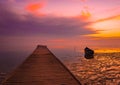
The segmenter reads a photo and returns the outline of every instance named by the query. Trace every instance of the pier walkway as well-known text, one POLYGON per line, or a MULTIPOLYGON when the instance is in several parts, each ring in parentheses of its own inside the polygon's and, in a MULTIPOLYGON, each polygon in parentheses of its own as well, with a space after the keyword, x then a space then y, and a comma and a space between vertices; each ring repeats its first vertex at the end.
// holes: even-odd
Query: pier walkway
POLYGON ((56 59, 56 56, 52 54, 52 52, 46 47, 48 46, 38 45, 36 49, 34 51, 20 66, 6 78, 2 85, 81 85, 80 83, 75 77, 66 67, 57 57, 56 59))

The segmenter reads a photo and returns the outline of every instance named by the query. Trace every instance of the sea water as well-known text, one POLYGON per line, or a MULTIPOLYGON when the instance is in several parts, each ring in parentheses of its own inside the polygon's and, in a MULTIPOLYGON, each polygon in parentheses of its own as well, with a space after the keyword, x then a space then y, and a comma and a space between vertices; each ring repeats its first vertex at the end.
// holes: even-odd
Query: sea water
POLYGON ((84 56, 78 56, 70 57, 66 57, 63 62, 66 64, 66 65, 80 81, 82 84, 83 85, 120 85, 120 52, 115 52, 113 53, 97 53, 94 55, 94 59, 85 59, 84 56))
MULTIPOLYGON (((70 70, 80 81, 82 84, 83 85, 120 85, 120 52, 116 52, 112 53, 96 53, 93 59, 85 59, 83 55, 83 53, 77 53, 69 55, 65 55, 61 57, 58 58, 70 69, 70 70)), ((3 73, 7 75, 6 72, 9 71, 9 72, 12 71, 11 69, 16 67, 20 64, 17 63, 22 63, 25 58, 24 58, 20 56, 21 57, 14 57, 15 56, 19 56, 17 55, 23 54, 25 54, 21 56, 28 56, 27 55, 29 54, 22 53, 18 54, 9 56, 4 55, 2 58, 2 56, 1 57, 1 61, 3 61, 3 60, 5 61, 3 62, 0 62, 1 63, 0 70, 2 73, 3 75, 3 73), (8 59, 8 58, 7 59, 5 57, 11 57, 9 59, 9 62, 5 62, 6 59, 7 61, 8 59), (8 66, 10 67, 9 64, 11 62, 13 63, 11 67, 11 68, 8 68, 8 66), (20 61, 16 63, 17 60, 18 60, 20 61), (4 56, 5 59, 3 59, 2 59, 4 56), (13 60, 12 56, 13 57, 15 58, 13 60), (3 65, 4 67, 4 68, 2 67, 3 65), (20 60, 21 58, 21 62, 20 60)), ((0 78, 2 78, 2 81, 4 76, 2 75, 1 74, 0 78)), ((13 54, 15 53, 10 53, 13 54)), ((58 54, 57 56, 59 56, 58 54)))

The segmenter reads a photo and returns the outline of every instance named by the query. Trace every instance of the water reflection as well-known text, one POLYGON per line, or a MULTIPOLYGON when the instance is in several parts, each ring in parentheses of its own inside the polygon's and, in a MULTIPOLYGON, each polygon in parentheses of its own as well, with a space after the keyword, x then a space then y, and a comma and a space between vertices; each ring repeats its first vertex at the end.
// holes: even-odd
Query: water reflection
POLYGON ((78 78, 82 83, 84 85, 120 85, 120 53, 97 53, 96 55, 95 53, 95 58, 93 59, 86 59, 83 57, 73 57, 77 59, 68 59, 64 60, 65 63, 68 67, 78 78))

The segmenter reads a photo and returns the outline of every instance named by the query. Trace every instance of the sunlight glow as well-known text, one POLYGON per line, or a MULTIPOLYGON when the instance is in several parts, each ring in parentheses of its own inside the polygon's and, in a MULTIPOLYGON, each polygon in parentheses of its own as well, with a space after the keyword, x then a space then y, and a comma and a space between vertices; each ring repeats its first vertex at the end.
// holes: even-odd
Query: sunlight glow
POLYGON ((98 32, 95 34, 91 34, 87 36, 100 37, 120 37, 120 27, 119 29, 120 25, 120 23, 119 25, 120 21, 118 19, 116 20, 106 20, 98 22, 92 23, 90 27, 91 28, 96 31, 98 32))
POLYGON ((109 53, 120 52, 120 49, 113 49, 115 48, 111 49, 105 48, 107 49, 97 49, 96 48, 95 53, 109 53))

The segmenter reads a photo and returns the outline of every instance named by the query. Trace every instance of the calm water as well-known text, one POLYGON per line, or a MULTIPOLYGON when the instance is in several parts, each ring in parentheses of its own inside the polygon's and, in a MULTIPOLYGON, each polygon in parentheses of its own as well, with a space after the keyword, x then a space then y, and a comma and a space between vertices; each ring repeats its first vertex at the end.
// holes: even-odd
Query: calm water
POLYGON ((84 85, 120 85, 120 53, 97 53, 96 55, 95 53, 95 58, 93 59, 88 59, 90 60, 83 58, 85 57, 80 56, 74 57, 69 58, 69 59, 66 57, 63 62, 67 65, 70 70, 74 73, 81 82, 84 85))

